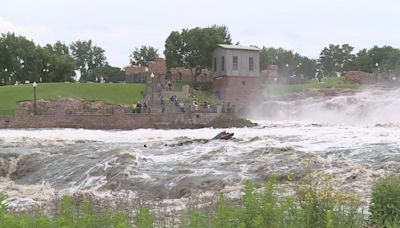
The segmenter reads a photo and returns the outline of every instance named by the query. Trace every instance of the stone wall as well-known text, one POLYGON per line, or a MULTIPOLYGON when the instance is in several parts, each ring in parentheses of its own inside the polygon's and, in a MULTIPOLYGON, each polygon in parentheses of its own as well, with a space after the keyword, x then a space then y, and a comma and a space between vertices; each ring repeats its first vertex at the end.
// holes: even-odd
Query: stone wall
POLYGON ((214 79, 213 84, 213 92, 223 101, 225 106, 230 106, 235 105, 235 111, 240 111, 247 108, 250 106, 260 102, 263 98, 260 77, 253 77, 243 76, 241 77, 237 76, 235 77, 221 77, 214 79))
POLYGON ((205 125, 217 117, 218 113, 197 113, 193 112, 177 113, 125 113, 124 108, 114 109, 112 114, 67 114, 45 115, 30 115, 25 111, 17 111, 15 116, 5 117, 0 117, 0 129, 9 128, 73 128, 96 129, 123 129, 125 130, 143 128, 151 128, 166 125, 176 125, 177 128, 180 124, 191 125, 205 125))

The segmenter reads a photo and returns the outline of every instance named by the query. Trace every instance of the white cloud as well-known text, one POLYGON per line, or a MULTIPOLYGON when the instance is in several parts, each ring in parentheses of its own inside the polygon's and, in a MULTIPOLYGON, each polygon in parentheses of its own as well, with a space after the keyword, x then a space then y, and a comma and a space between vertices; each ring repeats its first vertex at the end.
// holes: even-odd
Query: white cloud
POLYGON ((395 0, 350 0, 248 0, 244 1, 218 0, 116 0, 112 1, 106 0, 93 1, 89 0, 4 0, 8 4, 2 4, 0 11, 0 32, 14 32, 25 36, 40 44, 53 43, 59 40, 67 44, 77 40, 85 40, 90 39, 99 46, 105 49, 107 58, 110 64, 121 67, 127 64, 129 60, 129 54, 137 47, 144 45, 154 46, 162 53, 165 40, 171 31, 179 31, 184 28, 203 27, 214 24, 225 25, 230 29, 233 42, 239 41, 243 44, 254 44, 259 46, 280 47, 290 49, 312 58, 317 58, 322 49, 330 43, 337 44, 347 43, 358 49, 387 44, 396 47, 400 47, 400 32, 396 31, 397 23, 400 19, 400 2, 395 0))
POLYGON ((14 24, 11 22, 1 17, 0 18, 0 32, 3 33, 12 32, 21 35, 27 36, 29 40, 29 38, 35 37, 44 33, 48 33, 49 29, 45 26, 41 25, 36 25, 22 26, 14 24))

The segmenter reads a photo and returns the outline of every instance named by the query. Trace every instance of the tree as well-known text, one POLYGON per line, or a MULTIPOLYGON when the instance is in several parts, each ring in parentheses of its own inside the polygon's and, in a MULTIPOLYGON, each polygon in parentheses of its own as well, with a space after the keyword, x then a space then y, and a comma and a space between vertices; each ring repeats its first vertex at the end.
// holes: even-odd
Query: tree
POLYGON ((69 51, 67 46, 58 41, 53 46, 48 44, 44 47, 40 49, 40 65, 42 81, 45 82, 55 82, 74 81, 74 76, 75 72, 74 72, 76 64, 73 58, 68 53, 69 51))
POLYGON ((0 39, 0 48, 1 52, 0 57, 0 68, 2 72, 1 76, 4 81, 10 84, 14 84, 17 80, 21 82, 27 80, 34 81, 38 81, 40 76, 39 75, 38 63, 39 59, 38 53, 38 49, 33 41, 31 41, 22 36, 17 36, 13 33, 2 34, 2 36, 0 39))
POLYGON ((350 53, 353 51, 354 47, 351 46, 347 44, 340 45, 336 45, 330 44, 329 47, 325 47, 321 53, 319 58, 319 62, 324 72, 328 75, 332 75, 337 72, 342 72, 345 70, 349 70, 352 68, 351 64, 354 57, 354 55, 350 53))
POLYGON ((368 72, 372 73, 375 63, 373 63, 373 60, 370 54, 367 49, 361 49, 356 55, 354 59, 354 69, 361 71, 368 72))
POLYGON ((158 50, 153 47, 149 46, 143 46, 139 49, 140 48, 135 48, 135 49, 129 57, 130 57, 130 63, 133 65, 147 65, 148 62, 153 61, 154 61, 159 57, 158 50))
POLYGON ((72 52, 72 56, 73 56, 80 71, 81 76, 79 81, 87 81, 88 79, 89 72, 96 68, 96 67, 100 67, 106 65, 106 60, 105 51, 101 48, 93 45, 91 40, 86 41, 82 41, 78 40, 79 41, 74 42, 69 46, 72 52))
POLYGON ((201 74, 203 68, 211 68, 211 62, 213 50, 217 44, 231 44, 231 39, 227 26, 220 26, 214 25, 206 28, 200 28, 198 27, 190 29, 183 29, 180 33, 176 31, 171 32, 171 33, 166 40, 164 53, 166 60, 167 68, 181 66, 191 70, 193 77, 193 81, 197 81, 197 77, 201 74))
POLYGON ((283 48, 263 47, 260 52, 260 66, 262 70, 267 69, 269 65, 273 64, 278 66, 278 73, 280 76, 287 77, 294 74, 297 75, 303 75, 309 79, 313 77, 316 69, 316 61, 308 58, 292 51, 283 49, 283 48))
POLYGON ((96 77, 101 77, 101 76, 105 78, 105 80, 113 82, 120 82, 125 80, 125 75, 123 71, 120 68, 111 66, 107 64, 106 65, 99 67, 96 68, 89 72, 88 80, 93 81, 95 81, 96 77))
POLYGON ((58 41, 54 46, 48 44, 43 47, 38 46, 32 41, 27 40, 25 37, 16 35, 12 33, 2 34, 0 41, 0 75, 1 79, 6 84, 12 84, 18 81, 23 82, 27 80, 31 82, 35 81, 38 82, 71 81, 73 80, 75 66, 75 62, 69 54, 68 46, 58 41))

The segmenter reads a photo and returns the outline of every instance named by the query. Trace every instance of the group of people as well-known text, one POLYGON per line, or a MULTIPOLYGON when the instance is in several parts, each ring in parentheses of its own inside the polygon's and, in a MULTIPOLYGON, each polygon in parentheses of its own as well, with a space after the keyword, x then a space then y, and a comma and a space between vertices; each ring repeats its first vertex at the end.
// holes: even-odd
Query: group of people
POLYGON ((156 85, 156 89, 161 90, 163 89, 168 90, 172 90, 172 83, 169 79, 165 84, 164 88, 159 81, 156 85))
POLYGON ((183 102, 181 101, 178 102, 177 96, 176 95, 172 95, 170 98, 170 100, 175 106, 179 108, 181 112, 185 112, 185 106, 183 102))
MULTIPOLYGON (((211 105, 206 101, 204 101, 204 106, 199 104, 195 96, 192 97, 192 104, 187 107, 183 101, 178 101, 178 97, 176 95, 172 95, 169 99, 173 106, 177 108, 181 112, 185 112, 187 108, 192 111, 200 111, 200 109, 209 110, 211 110, 211 105)), ((137 101, 137 103, 132 104, 133 111, 136 113, 145 113, 147 108, 148 108, 146 102, 141 103, 140 101, 137 101)), ((159 81, 156 85, 156 89, 163 90, 171 90, 172 88, 172 83, 169 79, 165 84, 164 88, 159 81)), ((167 105, 161 92, 160 90, 159 99, 162 113, 166 112, 167 105)))
POLYGON ((141 112, 145 113, 146 112, 148 107, 146 102, 143 102, 143 104, 139 101, 137 101, 137 103, 132 104, 132 108, 135 113, 143 113, 141 112))

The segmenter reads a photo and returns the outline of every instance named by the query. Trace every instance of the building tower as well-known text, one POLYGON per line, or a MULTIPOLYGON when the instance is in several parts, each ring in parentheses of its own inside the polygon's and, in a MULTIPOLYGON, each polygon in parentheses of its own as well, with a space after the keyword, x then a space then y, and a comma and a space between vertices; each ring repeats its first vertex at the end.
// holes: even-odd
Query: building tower
POLYGON ((258 48, 232 45, 218 44, 213 52, 211 74, 213 78, 213 91, 223 102, 225 107, 234 107, 234 110, 244 113, 252 106, 259 104, 263 100, 262 93, 262 87, 260 77, 260 51, 258 48))

